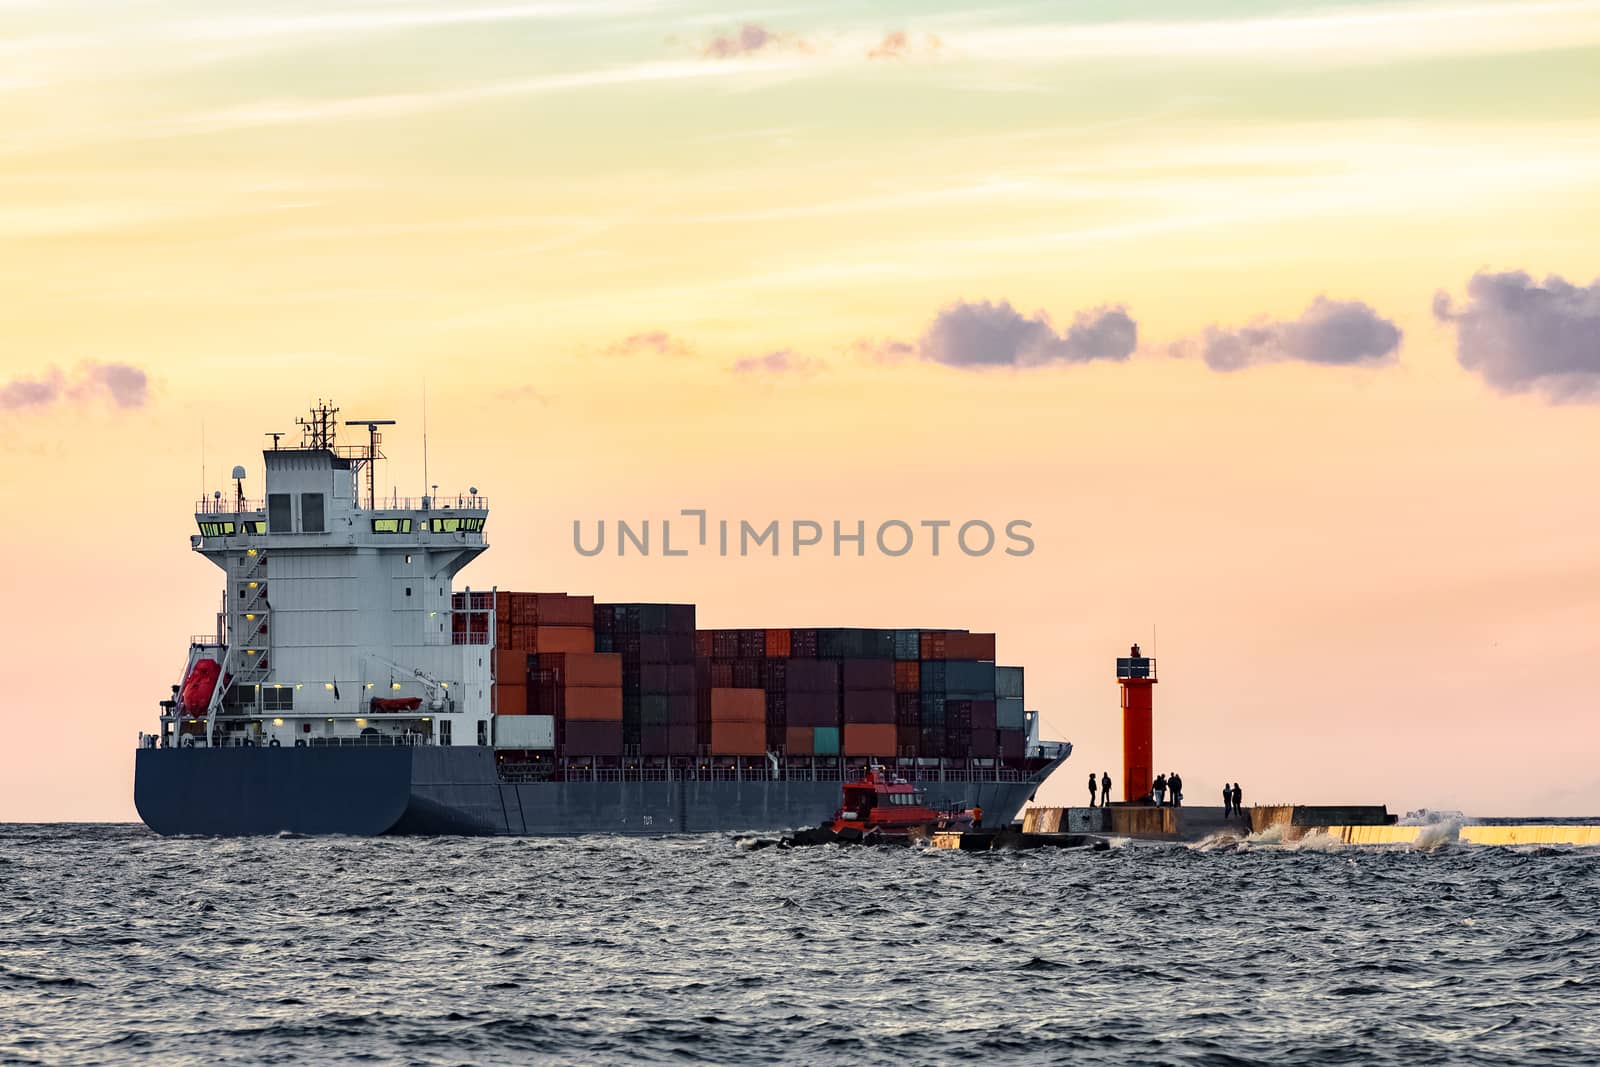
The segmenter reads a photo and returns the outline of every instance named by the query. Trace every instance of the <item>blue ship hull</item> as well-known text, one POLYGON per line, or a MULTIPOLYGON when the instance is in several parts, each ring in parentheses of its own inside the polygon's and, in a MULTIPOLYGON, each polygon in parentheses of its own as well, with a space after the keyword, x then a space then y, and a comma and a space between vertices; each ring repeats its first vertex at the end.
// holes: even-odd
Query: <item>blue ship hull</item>
MULTIPOLYGON (((363 746, 289 748, 141 749, 136 752, 135 803, 143 822, 157 833, 218 836, 293 834, 564 835, 607 833, 642 835, 748 831, 771 832, 816 825, 836 811, 841 794, 840 782, 797 779, 501 782, 492 749, 475 747, 363 746)), ((948 808, 982 805, 987 825, 1011 823, 1042 782, 1066 757, 1043 765, 1019 781, 923 781, 931 807, 948 808)))

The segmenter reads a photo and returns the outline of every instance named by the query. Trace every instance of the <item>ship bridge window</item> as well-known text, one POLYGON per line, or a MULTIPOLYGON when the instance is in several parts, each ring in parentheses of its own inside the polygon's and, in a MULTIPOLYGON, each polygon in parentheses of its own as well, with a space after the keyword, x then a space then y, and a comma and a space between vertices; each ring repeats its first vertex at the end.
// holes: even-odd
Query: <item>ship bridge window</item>
POLYGON ((484 517, 436 517, 431 520, 431 529, 433 533, 450 532, 480 532, 484 529, 484 517))
POLYGON ((256 520, 243 523, 243 529, 246 534, 264 535, 267 531, 267 523, 264 521, 256 520))
POLYGON ((207 537, 232 536, 236 533, 236 524, 232 522, 199 522, 199 527, 202 535, 207 537))
POLYGON ((412 532, 412 518, 378 518, 372 520, 372 531, 377 534, 408 534, 412 532))
POLYGON ((301 493, 301 508, 302 530, 307 533, 319 533, 325 531, 324 518, 324 495, 320 493, 301 493))
POLYGON ((261 689, 261 706, 264 711, 284 711, 293 710, 294 688, 283 686, 266 686, 261 689))
POLYGON ((290 494, 284 493, 268 494, 268 521, 270 530, 275 533, 292 532, 291 499, 290 494))

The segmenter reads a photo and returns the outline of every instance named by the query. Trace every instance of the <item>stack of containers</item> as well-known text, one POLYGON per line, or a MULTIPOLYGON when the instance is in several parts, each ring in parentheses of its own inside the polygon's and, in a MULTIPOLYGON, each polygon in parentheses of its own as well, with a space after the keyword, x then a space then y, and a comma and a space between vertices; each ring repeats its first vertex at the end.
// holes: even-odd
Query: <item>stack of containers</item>
POLYGON ((1003 759, 1021 759, 1026 746, 1026 717, 1024 709, 1024 668, 999 666, 996 670, 997 745, 999 756, 1003 759))
POLYGON ((708 690, 709 740, 711 752, 717 756, 761 756, 766 750, 765 711, 765 692, 758 688, 715 688, 708 690))
POLYGON ((835 662, 790 657, 784 671, 785 747, 790 756, 837 756, 840 751, 840 673, 835 662))
POLYGON ((997 752, 995 688, 995 635, 952 631, 923 631, 919 640, 922 659, 919 665, 920 756, 953 759, 992 758, 997 752))
POLYGON ((593 619, 594 602, 592 597, 552 593, 496 592, 494 596, 496 619, 495 645, 497 649, 541 653, 595 652, 593 619))
POLYGON ((610 604, 596 604, 592 612, 598 647, 610 647, 620 657, 622 698, 621 745, 644 755, 693 755, 695 751, 695 648, 694 605, 684 604, 640 603, 610 604))
POLYGON ((452 643, 457 645, 470 644, 488 644, 489 614, 494 608, 494 594, 489 592, 454 592, 452 596, 452 643))
POLYGON ((842 751, 845 756, 893 757, 897 754, 895 682, 897 663, 891 658, 851 658, 840 661, 843 732, 842 751))
POLYGON ((542 653, 530 658, 529 711, 554 716, 558 746, 563 754, 572 757, 614 757, 622 754, 623 689, 621 656, 608 653, 542 653))
POLYGON ((895 630, 895 712, 897 754, 902 757, 916 757, 920 750, 920 630, 895 630))

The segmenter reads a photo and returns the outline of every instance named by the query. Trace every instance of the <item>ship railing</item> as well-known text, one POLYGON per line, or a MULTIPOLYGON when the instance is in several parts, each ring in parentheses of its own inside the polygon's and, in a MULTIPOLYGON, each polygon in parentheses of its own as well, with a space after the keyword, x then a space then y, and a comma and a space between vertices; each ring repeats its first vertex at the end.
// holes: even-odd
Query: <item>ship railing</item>
MULTIPOLYGON (((309 737, 304 739, 307 747, 419 746, 432 744, 432 740, 420 735, 380 735, 371 737, 309 737)), ((242 748, 247 747, 271 747, 268 739, 230 735, 218 739, 208 747, 201 738, 195 738, 195 745, 182 747, 242 748)), ((294 742, 282 742, 281 747, 294 747, 294 742)))
POLYGON ((195 514, 239 514, 265 512, 266 504, 264 499, 239 498, 235 496, 224 495, 218 498, 203 498, 196 500, 194 510, 195 514))

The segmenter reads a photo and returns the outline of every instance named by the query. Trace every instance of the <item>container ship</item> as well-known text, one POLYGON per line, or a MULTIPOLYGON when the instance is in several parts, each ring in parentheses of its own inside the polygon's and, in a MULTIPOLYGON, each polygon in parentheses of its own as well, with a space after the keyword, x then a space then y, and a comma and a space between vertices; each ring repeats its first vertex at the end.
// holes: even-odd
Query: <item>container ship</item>
POLYGON ((991 824, 1011 822, 1044 779, 1070 756, 1070 744, 1038 740, 1038 714, 1025 708, 1023 668, 996 665, 996 635, 953 629, 780 628, 699 630, 693 603, 598 603, 591 595, 456 588, 456 576, 486 549, 487 500, 477 494, 378 499, 374 484, 385 420, 345 420, 367 432, 359 445, 338 444, 339 409, 321 402, 299 424, 301 443, 265 449, 263 494, 246 498, 244 468, 233 468, 234 491, 197 502, 191 547, 225 572, 225 585, 213 632, 192 637, 179 679, 160 706, 159 729, 139 736, 133 793, 142 821, 162 835, 314 834, 637 835, 779 830, 816 825, 836 809, 842 785, 878 767, 916 785, 934 808, 982 808, 991 824))

